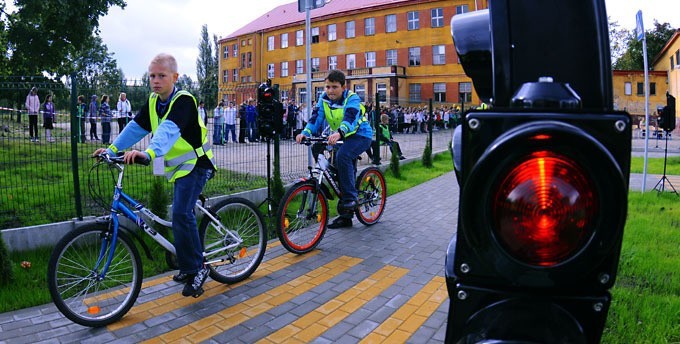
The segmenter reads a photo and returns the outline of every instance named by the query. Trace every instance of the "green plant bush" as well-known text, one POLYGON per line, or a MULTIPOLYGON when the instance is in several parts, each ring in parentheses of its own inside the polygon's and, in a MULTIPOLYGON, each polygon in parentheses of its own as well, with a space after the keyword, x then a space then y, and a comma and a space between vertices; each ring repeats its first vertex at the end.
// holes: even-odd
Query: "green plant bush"
POLYGON ((12 267, 12 262, 9 256, 8 250, 2 237, 1 231, 0 234, 0 285, 8 285, 12 281, 14 277, 12 267))

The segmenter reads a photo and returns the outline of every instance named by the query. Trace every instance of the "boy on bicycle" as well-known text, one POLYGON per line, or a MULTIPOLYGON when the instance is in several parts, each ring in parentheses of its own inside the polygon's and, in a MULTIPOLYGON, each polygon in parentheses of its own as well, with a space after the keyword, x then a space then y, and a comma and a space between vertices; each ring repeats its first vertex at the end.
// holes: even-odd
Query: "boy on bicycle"
POLYGON ((296 136, 296 142, 300 143, 305 137, 309 137, 323 129, 320 124, 326 122, 335 133, 331 134, 328 138, 328 144, 333 145, 340 140, 344 142, 337 151, 335 162, 338 173, 339 186, 342 194, 338 206, 339 217, 329 224, 327 228, 338 228, 351 227, 354 210, 357 206, 357 192, 355 184, 355 170, 354 161, 371 145, 373 134, 372 128, 367 120, 360 97, 350 90, 344 89, 345 83, 345 74, 338 70, 331 70, 325 79, 325 90, 313 110, 312 115, 302 133, 296 136))
POLYGON ((209 270, 203 263, 203 244, 198 232, 196 220, 193 210, 195 204, 206 183, 216 170, 209 144, 206 127, 199 115, 196 100, 189 92, 178 90, 174 86, 178 78, 177 62, 173 56, 162 53, 153 58, 148 68, 150 85, 153 91, 145 105, 108 148, 99 148, 94 153, 95 157, 105 151, 109 154, 115 154, 132 146, 148 134, 153 132, 153 136, 147 149, 143 151, 131 150, 124 153, 124 163, 133 164, 136 158, 154 160, 154 171, 163 174, 170 182, 174 182, 174 191, 172 209, 172 227, 176 252, 179 268, 179 274, 173 276, 174 281, 185 283, 182 295, 197 297, 203 293, 202 285, 207 278, 209 270))

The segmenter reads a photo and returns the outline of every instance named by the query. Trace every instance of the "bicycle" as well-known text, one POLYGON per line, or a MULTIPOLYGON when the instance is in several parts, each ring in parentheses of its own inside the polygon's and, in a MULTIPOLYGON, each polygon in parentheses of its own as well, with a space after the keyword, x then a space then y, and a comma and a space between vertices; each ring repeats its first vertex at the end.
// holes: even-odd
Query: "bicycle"
MULTIPOLYGON (((48 265, 48 287, 54 303, 62 314, 75 323, 91 327, 105 326, 122 318, 132 307, 140 292, 143 276, 141 256, 134 242, 135 238, 151 260, 150 250, 142 239, 142 235, 119 223, 120 216, 130 219, 142 232, 147 234, 167 251, 166 258, 171 268, 176 268, 172 262, 175 252, 174 245, 160 233, 151 227, 140 214, 161 225, 171 227, 173 223, 164 220, 123 191, 124 164, 121 156, 111 157, 104 153, 98 157, 98 162, 93 165, 88 174, 88 189, 98 203, 111 211, 110 215, 102 217, 99 222, 85 225, 66 234, 55 246, 48 265), (101 185, 107 171, 115 184, 112 201, 106 201, 101 185)), ((206 199, 201 195, 196 205, 197 215, 202 215, 199 226, 199 233, 204 245, 204 259, 210 270, 209 276, 220 283, 236 283, 249 277, 257 268, 264 257, 267 239, 264 221, 259 211, 252 202, 242 198, 226 198, 209 207, 205 206, 206 199)), ((148 161, 135 161, 148 165, 148 161)))
MULTIPOLYGON (((312 164, 312 146, 310 152, 309 176, 297 182, 285 192, 277 212, 277 235, 282 245, 292 253, 301 254, 311 251, 320 243, 326 231, 328 220, 328 200, 334 200, 331 189, 340 200, 341 193, 335 167, 328 161, 334 161, 334 151, 332 146, 328 146, 326 136, 316 138, 305 138, 302 143, 308 146, 315 144, 324 148, 315 159, 316 163, 312 164)), ((383 213, 386 201, 387 192, 385 178, 381 171, 376 166, 369 166, 359 174, 356 183, 358 194, 358 204, 354 211, 357 218, 362 224, 369 226, 378 222, 383 213)))

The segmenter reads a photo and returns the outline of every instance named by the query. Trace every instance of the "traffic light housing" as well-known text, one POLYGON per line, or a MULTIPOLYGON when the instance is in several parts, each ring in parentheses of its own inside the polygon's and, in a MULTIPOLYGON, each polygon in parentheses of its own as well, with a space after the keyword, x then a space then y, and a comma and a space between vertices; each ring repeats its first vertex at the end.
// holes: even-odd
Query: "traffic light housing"
POLYGON ((257 107, 258 114, 256 121, 259 133, 263 136, 268 138, 272 138, 277 134, 281 132, 282 126, 283 106, 278 99, 277 89, 271 87, 270 82, 262 83, 258 88, 257 107))
POLYGON ((666 96, 667 100, 667 104, 662 110, 659 114, 659 127, 669 132, 674 130, 676 126, 675 105, 675 97, 671 95, 667 91, 666 96))
POLYGON ((631 146, 631 121, 628 113, 613 111, 607 21, 604 0, 489 0, 489 10, 453 17, 452 34, 465 71, 472 79, 481 99, 493 102, 492 110, 466 112, 460 127, 460 145, 454 149, 459 168, 460 196, 457 232, 449 244, 445 270, 450 303, 446 342, 476 343, 486 341, 561 343, 596 343, 600 340, 611 300, 609 290, 615 282, 626 215, 631 146))

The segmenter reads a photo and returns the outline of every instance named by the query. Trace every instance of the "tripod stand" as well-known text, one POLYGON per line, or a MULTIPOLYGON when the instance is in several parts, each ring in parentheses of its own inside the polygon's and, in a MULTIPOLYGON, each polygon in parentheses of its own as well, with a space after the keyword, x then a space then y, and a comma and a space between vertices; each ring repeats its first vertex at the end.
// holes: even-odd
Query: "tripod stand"
POLYGON ((672 192, 678 195, 678 193, 669 180, 666 175, 667 158, 668 140, 669 131, 665 131, 665 139, 664 162, 663 175, 662 177, 656 185, 654 189, 659 193, 664 192, 665 188, 665 184, 667 181, 669 185, 672 190, 672 192))

